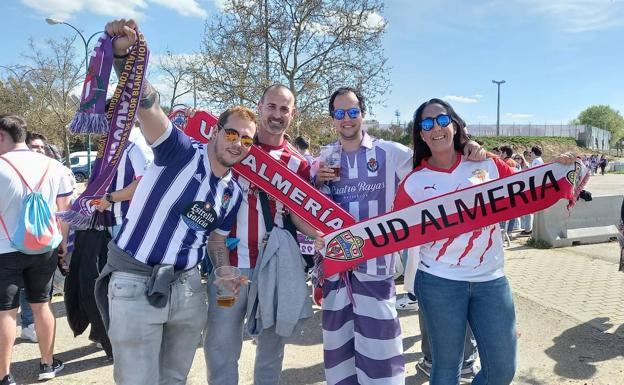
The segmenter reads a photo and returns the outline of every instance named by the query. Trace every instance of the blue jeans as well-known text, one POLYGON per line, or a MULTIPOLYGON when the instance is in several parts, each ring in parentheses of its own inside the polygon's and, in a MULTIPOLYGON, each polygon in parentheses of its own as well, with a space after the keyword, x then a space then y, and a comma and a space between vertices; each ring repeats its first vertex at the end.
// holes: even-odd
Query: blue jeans
POLYGON ((459 383, 460 370, 462 365, 466 332, 466 321, 468 321, 477 342, 482 368, 473 380, 472 385, 494 384, 499 385, 510 384, 515 374, 517 347, 515 312, 510 288, 507 279, 503 277, 490 281, 479 282, 455 281, 438 277, 418 270, 416 281, 416 291, 426 326, 428 330, 432 357, 431 385, 455 385, 459 383))
MULTIPOLYGON (((248 302, 248 286, 241 289, 232 307, 220 307, 216 302, 216 287, 213 283, 216 276, 212 273, 207 284, 209 302, 206 329, 204 333, 204 353, 207 370, 207 383, 211 385, 237 385, 239 381, 239 362, 244 336, 246 335, 244 325, 248 302)), ((279 383, 283 363, 285 343, 287 339, 276 334, 274 326, 263 330, 257 338, 256 355, 254 366, 254 385, 273 385, 279 383)), ((253 277, 253 270, 248 268, 240 268, 242 274, 248 277, 253 277)))
POLYGON ((22 327, 27 327, 34 323, 33 315, 32 310, 29 303, 27 298, 26 289, 22 288, 20 291, 20 315, 21 319, 20 323, 22 327))
POLYGON ((187 376, 192 364, 206 321, 207 306, 205 288, 201 282, 198 269, 194 268, 181 274, 177 280, 171 284, 169 300, 163 308, 151 305, 146 294, 149 277, 123 272, 114 272, 110 278, 108 295, 110 323, 108 333, 113 350, 114 362, 113 374, 115 383, 119 385, 182 385, 187 383, 187 376))

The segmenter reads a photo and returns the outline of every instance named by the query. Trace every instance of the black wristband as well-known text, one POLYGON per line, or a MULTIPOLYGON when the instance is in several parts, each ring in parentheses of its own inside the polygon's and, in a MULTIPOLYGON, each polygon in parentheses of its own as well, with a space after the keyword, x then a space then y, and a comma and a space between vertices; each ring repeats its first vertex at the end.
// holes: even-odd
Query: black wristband
POLYGON ((114 58, 117 59, 124 59, 128 57, 129 56, 129 52, 125 53, 127 54, 121 55, 114 54, 114 58))
POLYGON ((113 202, 114 204, 114 202, 112 198, 112 193, 107 193, 105 196, 105 200, 112 204, 113 202))

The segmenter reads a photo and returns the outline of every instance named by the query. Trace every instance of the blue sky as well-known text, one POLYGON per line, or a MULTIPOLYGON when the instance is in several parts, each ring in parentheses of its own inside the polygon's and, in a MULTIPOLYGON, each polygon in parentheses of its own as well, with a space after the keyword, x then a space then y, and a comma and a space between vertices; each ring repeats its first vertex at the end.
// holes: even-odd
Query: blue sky
MULTIPOLYGON (((567 123, 586 107, 596 104, 607 104, 619 110, 624 110, 624 0, 387 0, 383 17, 389 22, 384 41, 385 54, 389 58, 391 87, 383 104, 373 106, 374 117, 383 123, 395 121, 394 111, 399 109, 401 122, 409 120, 416 107, 425 100, 434 97, 446 98, 469 123, 494 123, 496 119, 496 86, 490 81, 503 79, 507 82, 501 86, 501 123, 567 123)), ((0 3, 3 20, 0 26, 2 53, 0 65, 20 64, 29 36, 41 42, 47 37, 60 37, 74 32, 65 25, 47 25, 43 19, 50 16, 70 22, 88 35, 102 29, 106 21, 114 17, 137 17, 154 55, 168 51, 178 54, 191 54, 199 50, 205 19, 219 12, 219 0, 5 0, 0 3)), ((82 46, 76 43, 77 56, 82 54, 82 46)))

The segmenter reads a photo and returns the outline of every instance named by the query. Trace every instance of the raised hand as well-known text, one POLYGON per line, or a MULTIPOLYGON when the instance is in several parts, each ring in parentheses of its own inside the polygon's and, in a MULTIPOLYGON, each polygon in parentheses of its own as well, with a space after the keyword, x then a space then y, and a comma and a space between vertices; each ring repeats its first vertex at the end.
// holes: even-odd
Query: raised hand
POLYGON ((127 54, 130 47, 136 43, 137 39, 137 33, 138 27, 136 23, 133 19, 125 20, 127 19, 119 19, 107 23, 105 27, 107 34, 113 37, 117 37, 113 41, 114 54, 118 56, 122 56, 127 54))

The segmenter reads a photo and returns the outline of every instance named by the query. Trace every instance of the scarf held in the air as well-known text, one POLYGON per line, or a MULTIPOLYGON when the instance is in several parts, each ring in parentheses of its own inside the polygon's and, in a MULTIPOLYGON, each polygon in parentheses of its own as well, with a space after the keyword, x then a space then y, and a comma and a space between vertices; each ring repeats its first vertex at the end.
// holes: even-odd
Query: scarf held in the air
MULTIPOLYGON (((99 200, 106 193, 115 174, 125 148, 128 142, 128 138, 134 124, 142 90, 143 81, 146 74, 149 55, 149 51, 142 33, 138 33, 138 38, 128 55, 105 117, 108 125, 107 134, 101 137, 97 157, 94 163, 92 174, 86 189, 74 203, 70 211, 61 213, 61 217, 78 229, 83 229, 88 227, 99 200)), ((100 68, 101 74, 110 73, 113 55, 112 46, 112 40, 108 35, 104 34, 95 49, 92 62, 97 58, 101 58, 102 67, 106 64, 107 68, 100 68)), ((99 98, 95 106, 96 112, 98 109, 99 98)), ((87 132, 82 129, 78 129, 79 132, 87 132)), ((86 86, 87 81, 91 74, 87 74, 86 86)), ((106 96, 104 91, 104 102, 106 96)))

